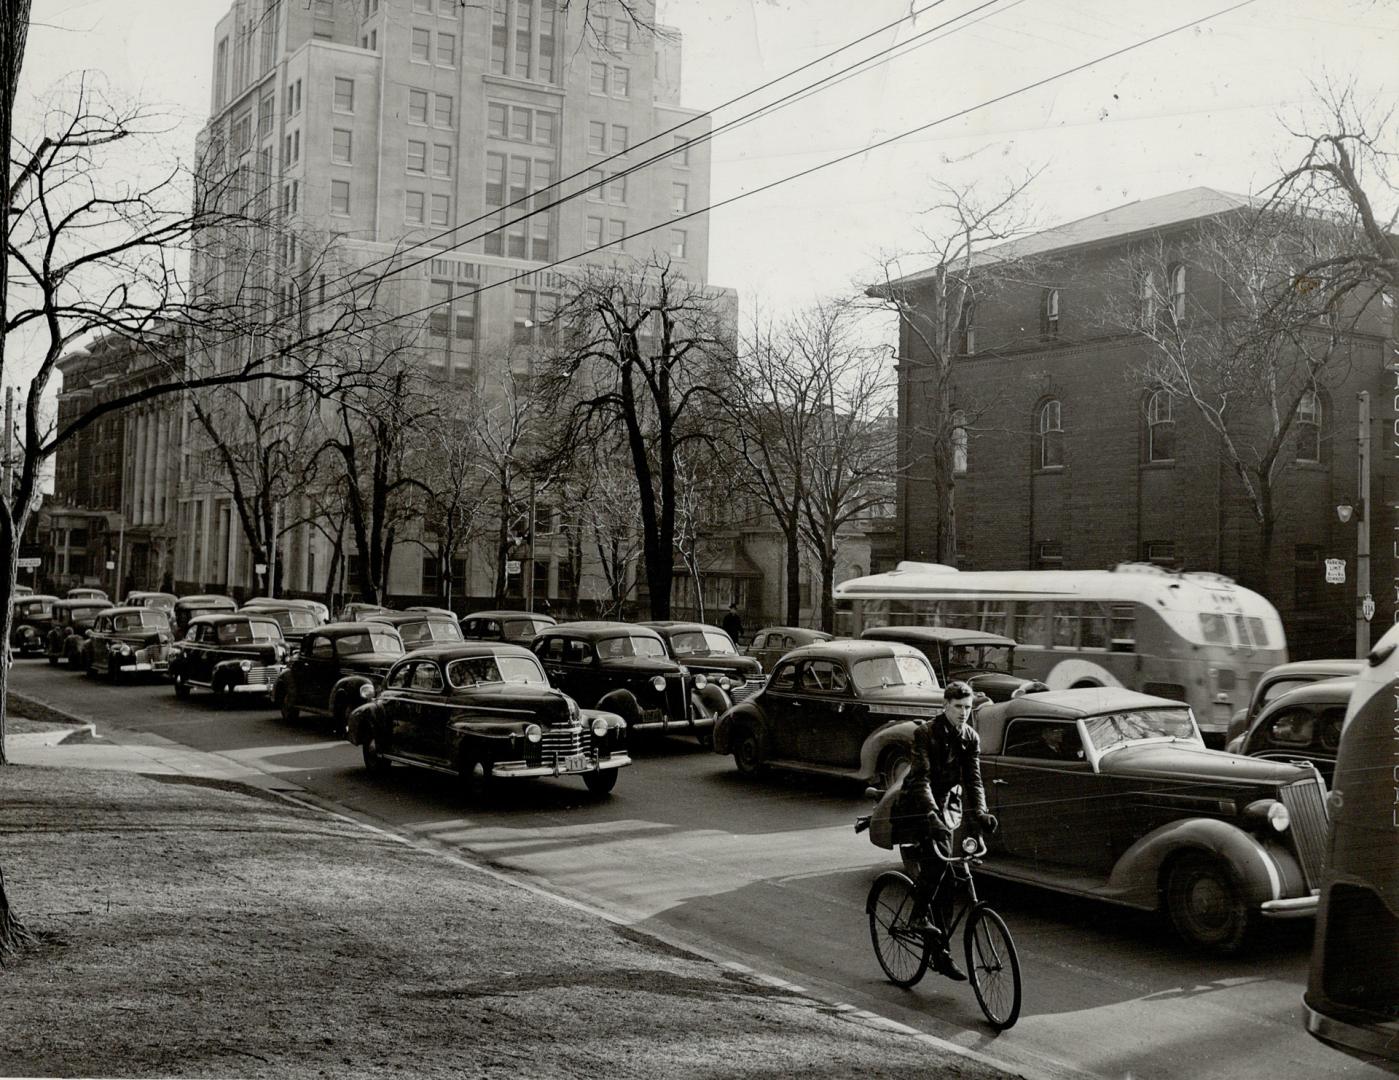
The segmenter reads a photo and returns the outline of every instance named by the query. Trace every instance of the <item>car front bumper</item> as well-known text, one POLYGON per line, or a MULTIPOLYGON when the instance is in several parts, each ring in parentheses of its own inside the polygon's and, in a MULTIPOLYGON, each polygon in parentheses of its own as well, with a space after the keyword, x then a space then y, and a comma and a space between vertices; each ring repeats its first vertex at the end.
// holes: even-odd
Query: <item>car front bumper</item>
POLYGON ((562 758, 552 764, 532 765, 522 761, 493 763, 490 776, 507 778, 544 777, 571 775, 582 775, 593 772, 620 768, 631 764, 630 756, 625 752, 614 752, 607 758, 598 759, 585 755, 574 756, 587 758, 587 765, 582 765, 567 758, 562 758))
POLYGON ((629 729, 642 731, 655 730, 673 731, 682 733, 710 729, 714 726, 715 717, 698 715, 689 719, 671 719, 662 710, 643 710, 637 720, 628 722, 629 729))
POLYGON ((1315 917, 1319 904, 1319 893, 1314 891, 1308 896, 1265 901, 1260 906, 1260 914, 1266 918, 1281 919, 1315 917))

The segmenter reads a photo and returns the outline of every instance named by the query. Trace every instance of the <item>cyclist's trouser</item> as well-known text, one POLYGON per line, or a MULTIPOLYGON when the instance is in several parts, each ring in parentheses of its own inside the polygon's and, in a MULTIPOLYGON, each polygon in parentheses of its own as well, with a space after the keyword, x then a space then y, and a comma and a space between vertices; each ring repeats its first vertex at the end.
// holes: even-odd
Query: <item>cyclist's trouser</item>
MULTIPOLYGON (((922 836, 917 841, 920 873, 916 883, 915 896, 918 910, 925 909, 933 897, 933 892, 944 875, 945 860, 950 857, 952 849, 952 831, 937 810, 927 814, 927 824, 922 836)), ((944 929, 949 925, 953 896, 950 881, 937 897, 934 909, 929 911, 929 915, 938 926, 944 929)))

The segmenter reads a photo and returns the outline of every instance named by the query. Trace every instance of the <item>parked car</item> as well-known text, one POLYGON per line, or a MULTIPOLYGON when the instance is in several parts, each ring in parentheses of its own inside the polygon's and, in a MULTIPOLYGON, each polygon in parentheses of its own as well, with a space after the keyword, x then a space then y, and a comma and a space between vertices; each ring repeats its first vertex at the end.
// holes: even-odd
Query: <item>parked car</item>
POLYGON ((548 615, 521 611, 504 610, 500 611, 480 611, 467 614, 459 622, 466 640, 478 640, 501 641, 527 645, 538 631, 557 624, 556 620, 548 615))
POLYGON ((456 622, 458 618, 455 612, 450 609, 441 607, 422 605, 410 605, 404 609, 405 611, 435 614, 451 618, 456 622))
POLYGON ((122 602, 123 606, 136 606, 153 607, 172 612, 178 599, 176 595, 171 593, 151 591, 134 591, 129 593, 122 602))
POLYGON ((98 614, 110 607, 109 603, 100 599, 66 599, 55 601, 52 606, 52 621, 45 640, 45 654, 50 665, 57 665, 60 660, 65 661, 72 667, 82 667, 82 653, 87 631, 92 627, 98 614))
POLYGON ((244 605, 239 609, 239 613, 264 615, 275 620, 280 627, 287 644, 289 655, 294 653, 303 635, 324 623, 316 609, 305 603, 293 600, 281 601, 261 597, 244 605))
POLYGON ((836 776, 887 787, 901 778, 908 766, 916 721, 932 719, 942 708, 942 694, 927 657, 913 647, 895 642, 836 640, 800 647, 781 658, 763 689, 721 716, 714 731, 714 750, 733 755, 739 772, 752 776, 770 767, 836 776))
POLYGON ((12 597, 35 595, 35 590, 30 586, 19 584, 15 584, 12 589, 12 597))
POLYGON ((369 614, 362 621, 387 624, 397 629, 406 650, 412 650, 434 645, 464 641, 463 635, 453 613, 437 614, 424 611, 405 611, 369 614))
POLYGON ((744 700, 761 689, 766 681, 760 663, 752 657, 740 654, 729 634, 717 626, 695 622, 671 621, 647 621, 640 624, 656 630, 661 636, 672 659, 682 664, 693 674, 701 674, 724 690, 735 703, 744 700))
POLYGON ((328 607, 322 602, 310 599, 283 597, 253 597, 246 601, 242 607, 265 606, 279 607, 284 606, 297 606, 310 610, 317 615, 317 625, 324 624, 330 621, 330 612, 328 607))
POLYGON ((1321 680, 1301 685, 1269 701, 1238 741, 1237 752, 1245 755, 1287 761, 1309 761, 1314 763, 1329 787, 1333 775, 1348 703, 1356 682, 1355 676, 1321 680))
POLYGON ((178 598, 173 609, 175 636, 181 639, 186 632, 191 619, 200 615, 236 612, 239 606, 233 598, 222 594, 194 594, 178 598))
POLYGON ((1182 703, 1118 688, 1092 688, 1028 694, 975 711, 973 722, 980 735, 982 771, 990 810, 999 820, 982 873, 1167 915, 1181 937, 1200 947, 1226 953, 1241 948, 1258 919, 1309 916, 1315 913, 1327 826, 1324 786, 1312 768, 1207 749, 1191 710, 1182 703))
POLYGON ((659 633, 648 627, 620 622, 586 621, 548 626, 534 635, 530 647, 540 660, 552 685, 577 701, 580 706, 618 713, 626 722, 629 731, 651 731, 674 734, 694 734, 703 746, 708 744, 716 717, 732 704, 726 692, 702 675, 692 675, 687 669, 669 658, 659 633))
POLYGON ((296 722, 304 712, 330 717, 337 729, 343 728, 351 710, 373 697, 388 670, 405 652, 401 637, 390 625, 372 623, 332 623, 319 627, 303 636, 296 655, 277 679, 273 693, 274 702, 287 722, 296 722))
POLYGON ((377 614, 389 613, 392 609, 384 605, 364 602, 347 602, 336 615, 336 622, 352 622, 361 621, 367 616, 377 614))
POLYGON ((459 776, 470 795, 485 796, 494 782, 518 778, 580 776, 590 792, 601 795, 614 789, 619 770, 632 762, 625 748, 625 723, 617 714, 583 708, 550 684, 537 658, 524 647, 501 643, 464 642, 416 650, 401 659, 389 670, 382 689, 373 700, 351 711, 346 732, 350 743, 361 746, 365 765, 372 773, 384 773, 393 762, 451 771, 459 776))
POLYGON ((799 627, 776 626, 760 629, 754 635, 745 653, 759 661, 763 672, 770 673, 781 658, 792 650, 810 644, 833 640, 833 636, 822 631, 799 627))
POLYGON ((191 619, 184 638, 172 648, 168 667, 176 698, 187 698, 193 686, 211 690, 223 704, 230 704, 241 694, 258 694, 269 697, 278 678, 285 669, 289 651, 280 626, 271 616, 256 611, 199 616, 191 619))
POLYGON ((48 594, 33 594, 11 599, 11 614, 10 647, 15 656, 44 655, 47 636, 53 624, 54 606, 58 601, 58 597, 48 594))
POLYGON ((984 694, 990 701, 1007 701, 1016 693, 1043 687, 1043 683, 1013 675, 1016 641, 1002 635, 944 626, 908 626, 869 627, 860 636, 870 640, 897 641, 915 647, 930 660, 941 687, 956 679, 968 682, 977 693, 984 694))
POLYGON ((98 613, 91 629, 87 631, 83 652, 86 670, 91 675, 101 673, 114 680, 124 673, 163 672, 167 669, 173 637, 168 616, 159 609, 123 606, 108 608, 98 613))
POLYGON ((105 601, 110 605, 110 599, 105 590, 93 587, 74 587, 67 590, 65 595, 67 599, 99 599, 105 601))
POLYGON ((1243 738, 1265 705, 1291 690, 1320 680, 1357 675, 1365 665, 1363 660, 1337 658, 1290 662, 1273 667, 1264 672, 1254 689, 1247 707, 1235 712, 1228 726, 1224 745, 1225 749, 1235 752, 1242 752, 1243 738))

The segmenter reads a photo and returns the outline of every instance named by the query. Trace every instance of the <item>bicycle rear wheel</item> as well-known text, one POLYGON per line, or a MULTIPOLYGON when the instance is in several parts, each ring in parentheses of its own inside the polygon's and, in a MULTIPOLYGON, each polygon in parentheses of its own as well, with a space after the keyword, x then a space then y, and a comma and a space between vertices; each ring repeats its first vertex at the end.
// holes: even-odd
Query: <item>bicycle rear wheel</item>
POLYGON ((979 903, 970 914, 965 931, 965 952, 970 981, 979 1004, 990 1023, 998 1030, 1008 1029, 1017 1021, 1021 1007, 1022 981, 1018 957, 1012 937, 1003 919, 992 908, 979 903))
POLYGON ((917 983, 925 973, 929 963, 928 943, 923 932, 912 930, 909 925, 915 904, 914 882, 902 873, 890 871, 880 875, 873 884, 867 902, 871 938, 877 958, 888 979, 898 986, 909 987, 917 983))

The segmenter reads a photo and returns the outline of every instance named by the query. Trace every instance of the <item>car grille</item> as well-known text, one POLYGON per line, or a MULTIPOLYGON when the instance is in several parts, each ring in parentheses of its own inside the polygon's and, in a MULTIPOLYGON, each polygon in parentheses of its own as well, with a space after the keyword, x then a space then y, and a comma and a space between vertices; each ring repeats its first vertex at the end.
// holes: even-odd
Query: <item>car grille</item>
POLYGON ((262 666, 254 666, 245 673, 246 683, 250 685, 271 685, 283 669, 280 665, 276 667, 262 666))
POLYGON ((1320 885, 1328 831, 1328 821, 1321 782, 1316 777, 1292 783, 1281 790, 1282 802, 1288 811, 1299 858, 1309 887, 1316 888, 1320 885))
POLYGON ((543 729, 542 750, 546 762, 553 756, 563 757, 591 751, 591 731, 583 723, 570 726, 562 725, 543 729))
POLYGON ((689 717, 689 679, 678 675, 665 676, 664 708, 672 722, 685 722, 689 717))
POLYGON ((749 679, 742 683, 732 683, 729 690, 732 701, 738 703, 750 697, 765 686, 765 679, 749 679))

